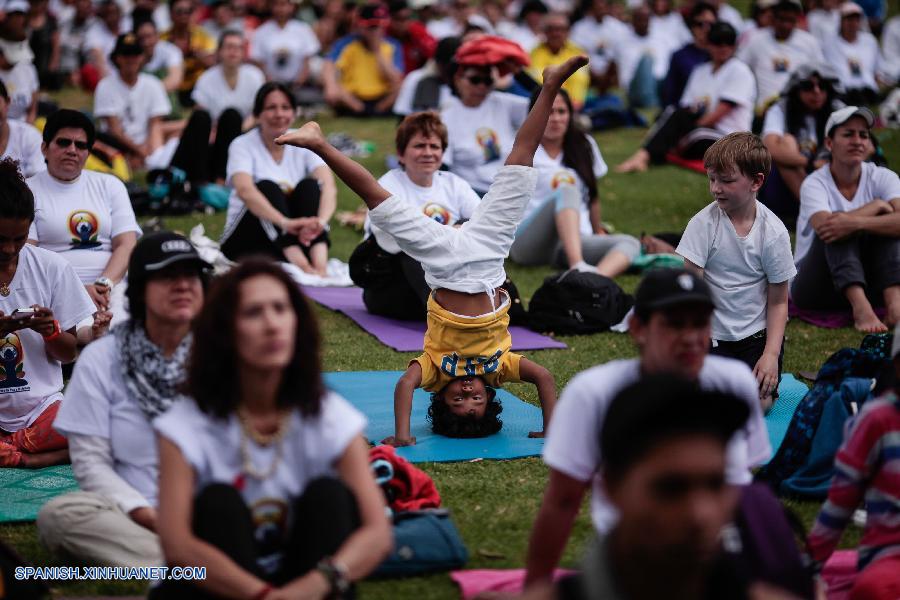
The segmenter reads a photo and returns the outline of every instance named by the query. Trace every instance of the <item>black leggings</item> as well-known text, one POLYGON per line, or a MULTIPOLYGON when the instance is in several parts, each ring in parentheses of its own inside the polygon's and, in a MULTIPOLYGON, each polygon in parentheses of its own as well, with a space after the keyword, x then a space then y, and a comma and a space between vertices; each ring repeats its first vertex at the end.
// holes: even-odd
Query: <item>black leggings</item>
POLYGON ((363 300, 369 313, 402 320, 423 321, 426 317, 427 301, 431 291, 425 280, 423 266, 414 259, 401 252, 394 258, 395 276, 380 281, 376 284, 363 288, 363 300))
MULTIPOLYGON (((310 247, 321 242, 331 245, 327 232, 323 232, 307 247, 300 244, 297 237, 286 233, 267 221, 262 221, 247 208, 237 224, 228 232, 221 245, 222 252, 231 260, 236 260, 249 255, 266 255, 278 260, 284 260, 284 248, 298 245, 309 259, 310 247)), ((309 178, 300 181, 290 194, 285 194, 277 184, 268 180, 259 181, 255 185, 275 209, 288 218, 309 217, 318 215, 320 196, 320 188, 317 180, 309 178)))
MULTIPOLYGON (((286 536, 282 549, 281 569, 274 573, 265 575, 257 562, 259 555, 256 531, 250 511, 237 489, 225 484, 213 484, 204 488, 194 499, 192 528, 195 536, 221 550, 241 568, 274 585, 282 585, 303 575, 315 568, 320 560, 335 553, 345 541, 361 525, 358 507, 354 496, 346 486, 336 479, 320 478, 308 484, 303 494, 291 506, 294 522, 286 536)), ((212 599, 216 597, 196 588, 189 582, 167 581, 150 592, 150 600, 212 599)))
POLYGON ((655 164, 664 163, 668 152, 677 148, 682 157, 689 159, 701 158, 705 152, 712 144, 716 135, 711 129, 697 128, 696 123, 701 115, 686 108, 677 108, 669 105, 659 116, 651 128, 643 146, 650 156, 651 161, 655 164), (688 136, 695 132, 701 134, 694 140, 688 136))

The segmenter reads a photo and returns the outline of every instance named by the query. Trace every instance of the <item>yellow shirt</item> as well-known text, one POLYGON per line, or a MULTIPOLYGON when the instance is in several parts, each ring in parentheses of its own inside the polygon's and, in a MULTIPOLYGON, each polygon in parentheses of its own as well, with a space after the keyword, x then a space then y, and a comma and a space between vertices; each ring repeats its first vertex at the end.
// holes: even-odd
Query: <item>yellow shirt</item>
MULTIPOLYGON (((558 65, 575 56, 588 54, 582 48, 569 40, 557 54, 553 54, 544 42, 532 49, 531 56, 531 74, 538 82, 542 82, 542 72, 545 67, 558 65)), ((575 107, 579 108, 584 104, 590 84, 590 73, 587 66, 581 68, 566 81, 563 87, 568 93, 575 107)))
MULTIPOLYGON (((196 26, 191 26, 190 33, 189 48, 191 52, 198 52, 202 54, 212 54, 216 52, 217 41, 210 36, 203 28, 196 26)), ((207 67, 199 58, 186 55, 184 57, 184 72, 182 84, 178 87, 180 91, 190 91, 207 67)), ((161 39, 171 42, 171 31, 161 34, 161 39)))
POLYGON ((482 376, 488 386, 497 387, 508 381, 520 381, 519 366, 521 355, 510 352, 511 338, 508 330, 509 322, 508 312, 510 305, 508 301, 494 313, 475 317, 461 316, 448 311, 439 305, 431 295, 427 304, 427 328, 424 340, 424 353, 416 359, 422 370, 422 388, 430 392, 438 392, 455 378, 469 376, 482 376))
MULTIPOLYGON (((371 101, 376 100, 390 93, 390 83, 382 74, 378 64, 376 55, 365 46, 360 39, 351 42, 343 49, 335 62, 339 74, 341 86, 354 96, 364 101, 371 101)), ((395 49, 393 45, 383 40, 380 49, 381 54, 387 61, 393 63, 395 49)))

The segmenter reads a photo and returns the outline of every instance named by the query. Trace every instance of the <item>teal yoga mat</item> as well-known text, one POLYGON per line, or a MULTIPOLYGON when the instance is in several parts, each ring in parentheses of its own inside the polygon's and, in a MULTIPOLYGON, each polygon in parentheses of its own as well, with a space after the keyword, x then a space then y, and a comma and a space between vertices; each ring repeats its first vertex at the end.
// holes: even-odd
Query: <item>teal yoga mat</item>
POLYGON ((0 522, 34 521, 40 508, 52 498, 79 489, 70 465, 61 465, 34 470, 14 468, 0 468, 0 522))
MULTIPOLYGON (((501 415, 503 426, 500 433, 485 438, 471 439, 452 439, 433 434, 425 418, 431 395, 423 390, 415 391, 411 421, 411 434, 417 438, 417 445, 398 449, 398 454, 412 462, 448 462, 481 459, 509 459, 541 455, 543 439, 531 439, 527 437, 528 432, 542 429, 542 414, 540 409, 523 401, 503 389, 499 389, 497 396, 503 407, 501 415)), ((402 371, 370 371, 366 372, 332 372, 324 374, 326 384, 349 401, 368 418, 368 426, 366 432, 368 439, 376 444, 394 433, 393 398, 394 387, 402 371)))
POLYGON ((780 446, 786 433, 791 420, 800 402, 808 391, 807 386, 798 380, 791 374, 783 374, 779 387, 779 397, 765 418, 773 457, 780 446))

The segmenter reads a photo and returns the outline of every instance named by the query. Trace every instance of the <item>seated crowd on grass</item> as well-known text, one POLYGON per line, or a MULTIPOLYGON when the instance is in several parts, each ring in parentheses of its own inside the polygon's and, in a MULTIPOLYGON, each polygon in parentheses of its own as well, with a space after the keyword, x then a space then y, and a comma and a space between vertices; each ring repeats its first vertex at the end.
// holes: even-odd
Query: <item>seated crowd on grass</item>
MULTIPOLYGON (((369 469, 365 416, 324 384, 320 346, 328 335, 282 262, 312 277, 327 277, 339 180, 368 207, 349 267, 369 313, 427 323, 422 355, 411 361, 395 386, 393 447, 416 445, 410 421, 415 389, 431 392, 428 416, 434 434, 457 438, 492 436, 503 426, 495 390, 510 381, 533 384, 542 409, 543 460, 550 470, 525 557, 525 596, 534 598, 811 597, 825 592, 815 577, 861 501, 869 508, 852 598, 897 598, 900 593, 900 490, 896 478, 900 407, 894 390, 869 403, 853 422, 835 460, 837 476, 807 543, 811 563, 794 586, 745 567, 721 534, 746 511, 754 471, 773 456, 763 416, 779 398, 789 301, 802 310, 845 311, 864 334, 900 331, 900 177, 885 164, 871 108, 900 81, 900 21, 877 2, 756 0, 749 21, 725 2, 635 2, 542 0, 393 0, 387 4, 274 0, 169 1, 6 0, 0 23, 0 468, 36 468, 70 462, 80 489, 47 501, 37 517, 38 538, 57 557, 94 565, 207 567, 204 582, 166 582, 150 590, 151 598, 345 598, 393 547, 383 498, 369 469), (511 350, 510 311, 516 301, 504 261, 558 268, 609 281, 631 269, 641 254, 672 254, 685 268, 646 271, 625 324, 638 356, 592 366, 558 389, 555 372, 511 350), (603 220, 598 182, 609 170, 590 128, 637 116, 633 109, 657 112, 646 139, 615 171, 635 174, 670 160, 705 171, 712 201, 667 237, 616 231, 603 220), (143 234, 132 204, 144 173, 151 189, 164 184, 191 208, 218 194, 227 213, 219 248, 233 266, 217 274, 188 238, 170 231, 143 234), (294 129, 298 116, 324 110, 351 117, 397 117, 393 166, 378 178, 336 147, 314 120, 294 129), (588 488, 594 536, 577 575, 551 582, 588 488), (93 94, 91 114, 52 101, 74 85, 93 94), (62 365, 76 363, 67 382, 62 365)), ((900 341, 889 353, 900 370, 900 341)))

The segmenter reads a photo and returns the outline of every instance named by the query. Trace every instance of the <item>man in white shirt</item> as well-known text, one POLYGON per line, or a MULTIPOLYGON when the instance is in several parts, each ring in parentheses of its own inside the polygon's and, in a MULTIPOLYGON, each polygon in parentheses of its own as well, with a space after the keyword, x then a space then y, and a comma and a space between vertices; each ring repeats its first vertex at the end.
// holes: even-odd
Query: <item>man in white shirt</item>
POLYGON ((758 90, 756 107, 758 113, 762 114, 767 106, 777 99, 787 83, 790 76, 802 64, 818 64, 825 61, 818 42, 807 32, 797 28, 797 22, 802 12, 802 8, 798 0, 782 0, 773 7, 773 26, 754 35, 747 44, 739 49, 737 56, 750 67, 756 77, 758 90))
POLYGON ((586 490, 592 485, 591 512, 595 528, 602 535, 614 526, 619 517, 605 495, 599 471, 603 463, 600 453, 600 433, 609 404, 618 392, 644 375, 669 372, 697 382, 705 391, 724 392, 738 397, 748 405, 750 417, 745 426, 728 443, 726 477, 731 484, 748 484, 752 479, 749 469, 769 459, 771 451, 759 404, 756 381, 748 367, 737 361, 708 355, 710 344, 710 326, 714 303, 709 287, 702 279, 683 270, 657 269, 649 272, 638 287, 633 315, 630 320, 630 333, 639 350, 640 358, 615 361, 589 369, 576 376, 562 392, 547 433, 543 457, 550 469, 549 482, 529 541, 526 584, 548 581, 559 560, 586 490))
POLYGON ((183 81, 184 71, 183 65, 184 61, 182 52, 179 48, 170 42, 164 40, 160 40, 156 24, 151 19, 147 19, 136 24, 134 31, 144 51, 146 61, 142 67, 143 71, 159 78, 162 82, 167 93, 171 93, 177 90, 183 81))
POLYGON ((634 9, 632 13, 632 29, 624 36, 618 39, 613 48, 612 55, 615 62, 619 85, 627 94, 630 106, 635 107, 653 107, 659 105, 659 83, 665 78, 674 48, 671 40, 667 39, 664 32, 654 33, 650 28, 650 9, 644 4, 634 9))
POLYGON ((611 86, 609 67, 613 59, 613 49, 617 47, 620 39, 628 36, 630 32, 629 27, 610 14, 607 0, 592 0, 589 11, 582 19, 573 24, 570 36, 572 41, 588 51, 590 60, 589 66, 592 77, 592 84, 603 93, 611 86))
POLYGON ((883 66, 877 39, 870 33, 861 30, 861 24, 864 17, 862 8, 854 2, 848 1, 842 4, 839 10, 841 18, 838 35, 832 38, 824 46, 824 54, 827 63, 833 66, 845 89, 843 100, 850 105, 865 105, 877 103, 879 85, 877 79, 883 66))

